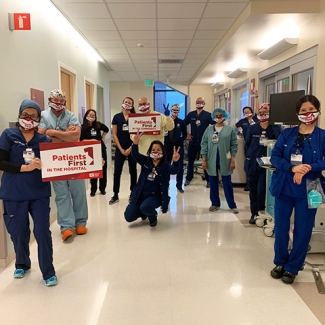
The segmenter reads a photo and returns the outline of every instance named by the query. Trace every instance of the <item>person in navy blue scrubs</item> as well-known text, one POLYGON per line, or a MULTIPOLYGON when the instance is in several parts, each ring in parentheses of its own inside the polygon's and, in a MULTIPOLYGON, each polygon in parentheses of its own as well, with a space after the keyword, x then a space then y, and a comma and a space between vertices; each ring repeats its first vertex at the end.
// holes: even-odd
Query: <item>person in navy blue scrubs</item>
MULTIPOLYGON (((235 130, 238 129, 238 132, 241 133, 245 141, 247 131, 250 125, 253 125, 259 122, 259 121, 256 114, 254 114, 252 107, 246 106, 242 109, 244 116, 244 118, 243 118, 236 123, 234 127, 235 130)), ((248 185, 248 178, 246 174, 246 182, 245 189, 243 190, 247 191, 249 190, 248 185)))
POLYGON ((278 139, 272 151, 271 158, 271 164, 277 168, 273 173, 271 181, 270 192, 275 198, 275 221, 274 264, 276 265, 271 271, 271 276, 276 279, 281 279, 284 283, 289 284, 293 283, 296 276, 303 266, 307 253, 314 225, 317 208, 308 204, 308 197, 309 193, 306 184, 307 180, 314 180, 321 176, 321 171, 325 169, 325 131, 315 126, 320 113, 320 102, 314 95, 306 95, 299 99, 296 105, 296 113, 301 125, 291 128, 284 129, 278 139), (288 251, 290 220, 294 209, 294 221, 293 244, 290 252, 288 251))
POLYGON ((30 253, 29 249, 30 235, 30 230, 29 213, 33 219, 34 227, 33 231, 38 247, 38 256, 39 264, 46 286, 52 286, 58 283, 53 264, 53 253, 52 240, 50 228, 50 206, 51 186, 49 182, 42 182, 40 153, 39 144, 43 142, 51 142, 52 140, 45 135, 38 133, 37 130, 41 117, 41 110, 39 105, 35 101, 29 100, 24 100, 20 105, 17 127, 5 129, 0 138, 0 169, 4 172, 2 178, 0 190, 0 199, 3 200, 4 212, 3 216, 6 227, 13 243, 16 256, 14 278, 23 278, 31 267, 30 253))
POLYGON ((165 148, 167 156, 167 161, 170 162, 172 161, 174 147, 179 148, 180 159, 179 160, 180 167, 176 177, 176 187, 180 193, 185 193, 182 186, 183 182, 183 172, 184 150, 184 141, 187 136, 187 129, 184 120, 177 117, 180 111, 180 106, 177 104, 173 104, 171 108, 172 117, 175 126, 173 130, 169 131, 165 134, 164 143, 165 148))
POLYGON ((135 113, 134 104, 134 100, 130 97, 126 97, 122 102, 122 112, 118 113, 113 117, 112 124, 112 131, 113 137, 116 147, 114 162, 113 195, 109 203, 111 205, 119 201, 120 181, 124 163, 127 158, 129 168, 130 178, 130 189, 131 193, 135 186, 137 179, 137 172, 136 163, 131 154, 132 142, 129 132, 128 122, 129 114, 131 113, 135 113))
MULTIPOLYGON (((101 149, 102 157, 104 164, 102 168, 103 172, 103 177, 99 179, 99 189, 102 195, 106 195, 107 175, 107 155, 106 146, 104 142, 105 137, 109 130, 107 126, 97 120, 97 115, 96 111, 92 109, 88 109, 85 114, 83 119, 83 123, 81 127, 80 141, 91 140, 97 140, 101 141, 101 149)), ((90 190, 90 196, 94 197, 97 190, 97 186, 98 180, 97 178, 90 180, 91 187, 90 190)))
POLYGON ((150 145, 147 152, 147 156, 140 154, 138 146, 142 134, 138 134, 133 137, 132 156, 141 166, 141 173, 137 183, 132 193, 130 202, 124 213, 125 218, 127 222, 132 222, 139 218, 142 218, 142 220, 149 219, 149 223, 151 227, 155 227, 157 224, 157 208, 161 207, 162 213, 167 213, 170 198, 168 194, 168 190, 170 174, 177 174, 179 167, 179 163, 178 163, 180 156, 178 152, 180 148, 178 150, 174 147, 172 163, 167 162, 167 156, 162 142, 158 140, 154 140, 150 145))
MULTIPOLYGON (((205 131, 209 125, 215 124, 212 118, 210 113, 204 110, 205 102, 204 98, 200 97, 196 99, 196 110, 188 113, 184 121, 186 125, 190 124, 191 132, 187 134, 187 140, 189 140, 188 153, 188 162, 186 179, 184 185, 185 186, 189 186, 193 178, 194 172, 194 162, 198 154, 200 154, 201 148, 200 144, 201 144, 202 137, 205 131)), ((204 170, 205 179, 207 183, 206 186, 210 187, 208 173, 204 170)))
POLYGON ((276 139, 278 138, 281 132, 281 127, 278 125, 269 125, 269 110, 270 108, 269 103, 263 103, 259 106, 258 115, 259 123, 252 125, 248 128, 245 140, 245 157, 246 157, 244 166, 248 179, 251 216, 249 222, 251 224, 255 224, 255 220, 258 215, 258 211, 265 210, 266 188, 266 169, 259 166, 256 160, 259 157, 267 156, 267 140, 276 139))

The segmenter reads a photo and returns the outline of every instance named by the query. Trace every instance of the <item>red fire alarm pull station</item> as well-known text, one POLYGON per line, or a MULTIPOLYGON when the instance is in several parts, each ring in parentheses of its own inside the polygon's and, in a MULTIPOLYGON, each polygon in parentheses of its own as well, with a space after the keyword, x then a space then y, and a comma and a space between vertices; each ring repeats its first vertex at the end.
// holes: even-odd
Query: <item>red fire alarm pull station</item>
POLYGON ((30 14, 28 13, 9 13, 9 29, 12 30, 31 30, 31 25, 30 14))

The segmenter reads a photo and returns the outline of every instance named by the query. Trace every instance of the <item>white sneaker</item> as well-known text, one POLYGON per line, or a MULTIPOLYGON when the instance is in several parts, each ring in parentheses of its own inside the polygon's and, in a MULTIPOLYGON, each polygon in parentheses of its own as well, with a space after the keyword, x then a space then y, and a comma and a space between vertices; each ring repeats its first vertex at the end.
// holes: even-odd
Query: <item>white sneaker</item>
POLYGON ((229 211, 233 212, 231 213, 238 214, 239 212, 238 208, 234 208, 229 211))
POLYGON ((216 211, 220 209, 220 207, 214 206, 210 206, 209 209, 210 212, 212 212, 216 211))

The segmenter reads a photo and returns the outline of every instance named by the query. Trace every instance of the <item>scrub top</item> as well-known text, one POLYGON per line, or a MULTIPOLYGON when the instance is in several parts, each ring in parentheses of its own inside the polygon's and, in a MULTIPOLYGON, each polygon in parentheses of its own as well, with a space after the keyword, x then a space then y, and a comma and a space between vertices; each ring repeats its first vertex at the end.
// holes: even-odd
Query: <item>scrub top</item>
POLYGON ((117 127, 117 134, 121 147, 125 150, 129 148, 132 144, 133 143, 130 137, 128 125, 128 120, 125 119, 124 115, 121 111, 120 113, 114 115, 112 122, 112 125, 116 125, 117 127))
MULTIPOLYGON (((36 169, 30 172, 17 173, 4 172, 2 177, 0 191, 0 200, 16 201, 33 200, 51 196, 51 187, 49 182, 42 182, 41 170, 36 169)), ((27 143, 22 133, 19 128, 11 128, 4 130, 0 138, 0 148, 10 153, 9 156, 9 162, 15 163, 20 165, 25 164, 23 156, 23 152, 28 148, 30 148, 34 151, 35 157, 40 158, 40 154, 39 143, 44 142, 52 142, 52 140, 45 135, 35 132, 34 137, 27 143)))

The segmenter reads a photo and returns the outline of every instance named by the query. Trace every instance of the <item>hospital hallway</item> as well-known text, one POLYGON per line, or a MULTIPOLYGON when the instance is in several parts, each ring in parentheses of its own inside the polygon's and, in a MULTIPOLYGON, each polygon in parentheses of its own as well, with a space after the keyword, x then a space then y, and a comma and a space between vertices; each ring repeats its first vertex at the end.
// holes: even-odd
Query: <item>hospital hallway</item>
MULTIPOLYGON (((112 170, 108 169, 108 184, 106 196, 96 193, 96 197, 90 197, 88 187, 87 194, 89 209, 88 234, 81 236, 74 236, 62 243, 58 224, 54 221, 51 226, 54 250, 54 263, 59 281, 56 287, 45 287, 37 261, 36 242, 31 243, 32 268, 24 279, 13 279, 14 264, 0 271, 0 325, 97 325, 237 325, 284 324, 325 325, 325 295, 319 294, 309 265, 300 272, 293 285, 287 285, 270 277, 270 271, 273 267, 273 238, 264 236, 262 229, 248 223, 250 217, 248 192, 244 192, 242 187, 235 188, 235 200, 240 211, 237 215, 229 212, 221 188, 222 206, 218 212, 209 212, 209 190, 198 175, 189 186, 185 187, 185 193, 181 194, 176 191, 175 176, 171 177, 170 192, 171 199, 169 212, 163 215, 159 211, 157 228, 150 228, 148 221, 139 219, 131 225, 126 222, 123 215, 129 196, 129 175, 125 166, 122 176, 120 201, 113 205, 107 204, 112 195, 112 170)), ((307 256, 309 260, 324 262, 324 255, 307 256)), ((320 273, 325 280, 324 267, 320 273)))

